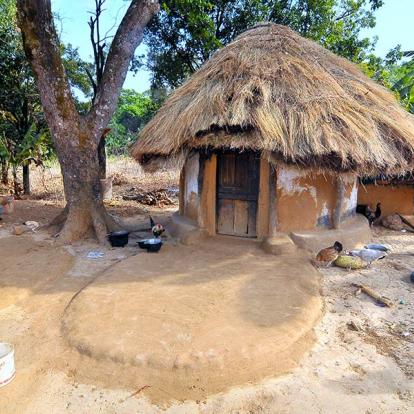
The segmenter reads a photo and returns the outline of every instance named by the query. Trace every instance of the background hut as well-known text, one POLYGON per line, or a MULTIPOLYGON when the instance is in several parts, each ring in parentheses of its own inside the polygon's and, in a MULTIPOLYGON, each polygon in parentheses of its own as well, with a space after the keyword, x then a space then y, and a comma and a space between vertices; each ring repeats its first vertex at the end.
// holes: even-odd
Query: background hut
POLYGON ((382 217, 396 213, 404 215, 414 215, 414 176, 412 171, 404 175, 390 176, 381 175, 376 177, 361 177, 358 194, 358 204, 367 205, 374 211, 376 203, 381 202, 382 217))
POLYGON ((391 93, 365 76, 357 66, 283 26, 265 23, 246 31, 227 46, 215 53, 211 59, 182 86, 173 92, 155 116, 142 131, 131 153, 141 164, 150 168, 172 163, 182 166, 180 185, 180 214, 188 218, 210 234, 218 233, 263 238, 282 232, 337 227, 354 215, 357 202, 357 175, 369 175, 404 171, 408 169, 413 157, 414 125, 412 116, 400 107, 391 93))

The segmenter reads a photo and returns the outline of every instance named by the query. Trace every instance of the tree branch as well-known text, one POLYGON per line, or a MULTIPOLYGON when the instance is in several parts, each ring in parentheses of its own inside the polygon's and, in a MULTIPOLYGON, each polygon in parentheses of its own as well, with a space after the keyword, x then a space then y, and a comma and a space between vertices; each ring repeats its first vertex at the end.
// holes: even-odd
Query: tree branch
POLYGON ((87 75, 92 86, 93 92, 92 103, 94 102, 97 92, 97 86, 92 74, 87 67, 84 67, 84 69, 87 75))
POLYGON ((22 31, 24 48, 29 61, 36 76, 41 99, 45 114, 53 134, 58 129, 64 119, 77 115, 76 109, 70 88, 68 83, 60 54, 59 43, 58 37, 54 26, 50 0, 17 0, 18 10, 19 25, 22 31))
POLYGON ((98 92, 95 101, 88 116, 96 121, 94 125, 97 130, 101 130, 106 127, 117 105, 117 100, 112 96, 118 96, 126 77, 130 62, 134 54, 137 47, 142 41, 144 29, 147 24, 152 17, 159 9, 159 5, 158 0, 132 0, 132 1, 126 13, 119 26, 110 48, 102 77, 102 81, 98 88, 98 92))
POLYGON ((349 9, 347 10, 346 10, 340 15, 335 18, 335 21, 339 21, 344 19, 352 15, 353 14, 353 10, 349 9))

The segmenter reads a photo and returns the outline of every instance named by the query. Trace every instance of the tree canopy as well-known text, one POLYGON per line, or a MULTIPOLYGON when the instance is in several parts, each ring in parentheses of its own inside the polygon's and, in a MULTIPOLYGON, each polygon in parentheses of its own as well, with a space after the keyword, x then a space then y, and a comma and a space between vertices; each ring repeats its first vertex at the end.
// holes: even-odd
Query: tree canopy
POLYGON ((414 51, 406 51, 402 53, 404 57, 410 58, 408 60, 403 62, 402 64, 393 69, 394 79, 397 78, 395 82, 392 85, 392 89, 398 93, 403 103, 406 107, 409 112, 414 113, 414 51))
POLYGON ((147 27, 145 41, 148 48, 147 65, 151 71, 153 87, 157 88, 164 87, 173 88, 178 86, 219 48, 227 44, 243 31, 261 21, 270 21, 289 26, 304 36, 317 41, 330 50, 355 62, 362 62, 372 50, 374 41, 361 36, 361 30, 375 26, 374 12, 383 5, 383 0, 206 0, 165 0, 161 6, 161 11, 147 27))
POLYGON ((108 153, 112 155, 118 155, 126 153, 130 144, 136 140, 136 136, 138 132, 151 118, 159 106, 148 93, 140 93, 130 89, 123 89, 120 95, 117 108, 109 124, 110 131, 106 137, 106 144, 108 153))

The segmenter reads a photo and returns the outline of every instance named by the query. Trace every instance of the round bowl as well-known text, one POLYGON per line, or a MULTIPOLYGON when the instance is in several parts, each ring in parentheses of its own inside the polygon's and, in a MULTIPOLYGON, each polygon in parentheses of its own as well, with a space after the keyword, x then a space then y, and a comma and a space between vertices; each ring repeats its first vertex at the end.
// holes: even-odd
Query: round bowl
POLYGON ((145 239, 137 242, 140 248, 148 250, 146 251, 148 252, 157 252, 160 250, 163 243, 162 242, 160 239, 152 238, 154 239, 145 239))
POLYGON ((128 244, 129 234, 129 232, 125 231, 114 231, 116 232, 111 232, 108 236, 108 238, 112 247, 123 247, 128 244))

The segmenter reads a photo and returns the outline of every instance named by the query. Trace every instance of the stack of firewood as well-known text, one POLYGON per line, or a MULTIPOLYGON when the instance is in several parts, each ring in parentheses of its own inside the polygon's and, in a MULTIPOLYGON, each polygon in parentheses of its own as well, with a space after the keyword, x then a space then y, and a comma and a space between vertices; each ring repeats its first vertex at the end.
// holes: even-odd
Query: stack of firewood
POLYGON ((166 189, 161 189, 150 191, 144 191, 135 187, 133 187, 128 190, 128 192, 121 197, 125 200, 133 200, 146 205, 162 207, 177 204, 177 200, 174 193, 166 189))

